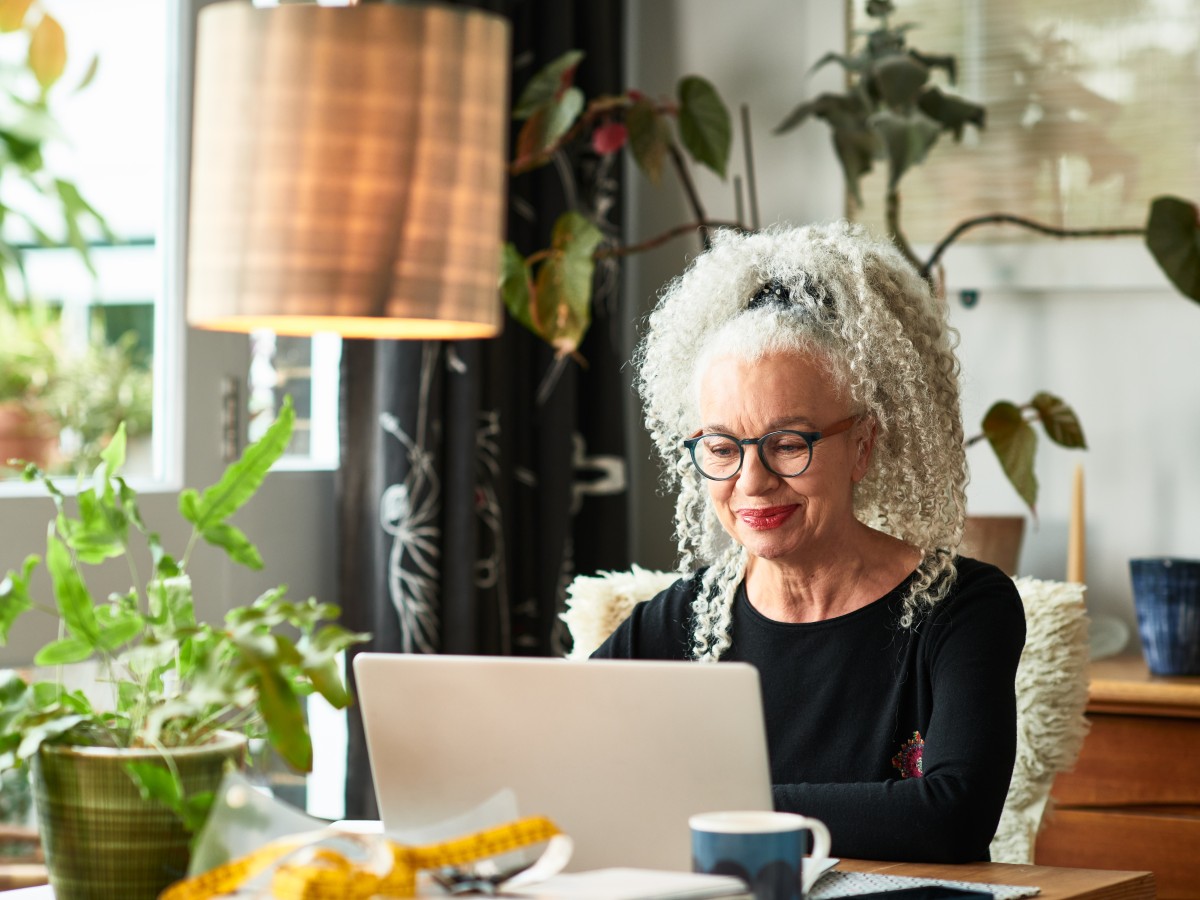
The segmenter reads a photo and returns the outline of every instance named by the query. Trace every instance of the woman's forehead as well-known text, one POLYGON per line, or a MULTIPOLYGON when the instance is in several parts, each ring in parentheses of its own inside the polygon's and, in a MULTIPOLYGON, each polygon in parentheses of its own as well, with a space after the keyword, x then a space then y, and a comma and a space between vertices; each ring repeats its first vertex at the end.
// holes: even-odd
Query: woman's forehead
POLYGON ((712 357, 699 373, 697 399, 702 417, 749 414, 756 417, 771 416, 779 418, 820 416, 848 405, 847 391, 827 359, 821 354, 793 350, 769 353, 752 359, 729 354, 712 357))

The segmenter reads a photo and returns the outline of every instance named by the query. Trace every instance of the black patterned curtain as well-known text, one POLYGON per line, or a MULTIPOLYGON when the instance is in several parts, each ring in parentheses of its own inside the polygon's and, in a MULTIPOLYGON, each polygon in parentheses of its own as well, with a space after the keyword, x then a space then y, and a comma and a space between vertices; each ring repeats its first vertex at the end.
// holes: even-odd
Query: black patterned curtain
MULTIPOLYGON (((449 342, 345 341, 342 366, 341 468, 338 479, 340 542, 340 599, 346 626, 373 634, 370 651, 561 655, 568 641, 559 619, 566 585, 575 573, 628 567, 624 408, 633 398, 622 385, 615 270, 598 266, 594 323, 581 349, 588 368, 556 360, 550 348, 509 319, 502 337, 491 341, 449 342)), ((472 4, 507 15, 513 23, 513 98, 536 71, 569 49, 581 49, 587 54, 575 80, 589 97, 621 90, 621 0, 531 0, 472 4)), ((616 157, 597 158, 585 150, 510 181, 508 236, 525 254, 548 245, 554 219, 569 208, 583 212, 615 242, 620 212, 616 157)), ((351 709, 346 816, 373 817, 376 812, 361 722, 351 709)))

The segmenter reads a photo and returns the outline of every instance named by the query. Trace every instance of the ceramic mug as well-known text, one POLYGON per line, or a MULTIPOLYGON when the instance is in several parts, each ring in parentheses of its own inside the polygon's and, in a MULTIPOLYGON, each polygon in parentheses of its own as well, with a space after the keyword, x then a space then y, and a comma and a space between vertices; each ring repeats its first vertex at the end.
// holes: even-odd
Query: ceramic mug
POLYGON ((688 819, 692 837, 693 871, 712 874, 735 875, 747 883, 756 900, 802 900, 806 893, 803 877, 804 852, 808 834, 813 835, 813 849, 810 855, 813 864, 829 858, 830 838, 827 827, 818 820, 792 813, 761 811, 728 811, 693 815, 688 819))

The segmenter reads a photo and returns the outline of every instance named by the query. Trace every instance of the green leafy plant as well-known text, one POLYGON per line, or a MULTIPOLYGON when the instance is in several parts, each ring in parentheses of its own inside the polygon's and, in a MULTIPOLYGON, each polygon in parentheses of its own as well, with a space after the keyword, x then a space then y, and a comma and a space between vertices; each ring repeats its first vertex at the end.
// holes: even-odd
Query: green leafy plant
MULTIPOLYGON (((272 427, 209 489, 181 491, 177 508, 193 529, 182 555, 170 555, 141 515, 136 493, 119 474, 126 449, 123 426, 105 449, 91 483, 70 500, 41 470, 28 465, 25 479, 42 483, 57 508, 48 530, 45 563, 52 585, 53 603, 35 600, 32 579, 42 560, 31 555, 0 584, 0 644, 5 643, 15 621, 29 610, 58 618, 58 636, 35 653, 34 663, 49 668, 96 659, 110 702, 102 708, 58 680, 27 684, 12 671, 0 672, 0 771, 26 762, 46 740, 75 745, 166 748, 203 745, 220 729, 265 738, 285 761, 302 772, 311 769, 312 747, 301 699, 315 690, 340 709, 350 702, 336 661, 341 650, 365 638, 330 622, 338 609, 313 599, 293 603, 282 585, 227 613, 221 627, 197 620, 188 566, 200 542, 222 549, 235 562, 256 570, 264 565, 258 550, 230 519, 254 494, 290 439, 295 415, 289 397, 272 427), (85 568, 123 557, 129 566, 130 588, 104 597, 94 597, 85 580, 85 568), (137 557, 148 550, 152 568, 144 581, 138 577, 137 557)), ((184 798, 177 779, 159 765, 141 764, 128 768, 145 793, 172 807, 193 825, 203 820, 206 798, 184 798)))
MULTIPOLYGON (((606 232, 613 230, 603 218, 608 204, 601 198, 589 211, 579 201, 553 224, 549 247, 524 254, 511 242, 504 249, 501 286, 503 300, 515 320, 555 348, 559 358, 575 355, 591 321, 595 264, 652 247, 676 234, 721 224, 706 217, 688 171, 687 158, 725 178, 732 140, 732 127, 728 110, 712 84, 696 75, 685 77, 678 83, 675 100, 654 100, 635 90, 588 100, 573 81, 584 54, 573 49, 547 65, 529 81, 515 104, 514 118, 522 122, 510 171, 515 176, 549 164, 571 153, 587 153, 600 160, 600 171, 611 165, 620 151, 627 147, 639 169, 656 185, 669 165, 681 181, 696 221, 636 245, 618 247, 606 232)), ((573 182, 566 185, 568 196, 578 198, 580 194, 573 182)), ((559 175, 570 182, 568 167, 558 166, 559 175)))
MULTIPOLYGON (((717 222, 707 219, 688 172, 681 145, 693 162, 725 177, 731 142, 730 116, 715 87, 694 74, 679 81, 676 101, 653 101, 634 89, 588 102, 573 80, 584 54, 572 50, 544 68, 529 82, 515 106, 514 117, 524 122, 510 170, 514 176, 553 162, 567 153, 590 153, 604 162, 628 147, 637 166, 655 184, 669 163, 678 177, 696 220, 627 247, 614 244, 601 215, 580 208, 568 211, 554 224, 549 247, 524 256, 513 243, 504 248, 500 293, 513 318, 556 348, 560 357, 574 355, 590 323, 596 265, 657 246, 675 235, 719 225, 747 229, 742 222, 717 222)), ((998 212, 957 223, 923 262, 903 234, 899 185, 906 172, 925 161, 944 132, 960 140, 967 127, 984 128, 985 107, 946 91, 935 82, 942 76, 952 85, 958 68, 954 56, 922 52, 906 43, 912 23, 893 24, 893 0, 867 0, 866 11, 879 24, 862 35, 862 46, 852 54, 828 53, 816 65, 840 64, 849 75, 846 93, 824 93, 795 107, 774 130, 783 135, 815 117, 828 123, 850 197, 862 204, 861 179, 881 160, 889 167, 885 199, 889 236, 924 277, 932 282, 943 252, 962 234, 981 225, 1009 223, 1055 237, 1141 236, 1172 283, 1187 296, 1200 302, 1200 208, 1176 196, 1155 198, 1146 227, 1062 229, 998 212)), ((1005 474, 1028 507, 1036 513, 1037 481, 1034 471, 1038 423, 1053 443, 1078 450, 1086 447, 1082 426, 1069 404, 1051 394, 1039 391, 1027 404, 999 401, 986 412, 979 432, 968 444, 986 440, 995 452, 1005 474)))
POLYGON ((996 401, 984 415, 981 432, 965 441, 968 447, 985 439, 991 446, 1011 484, 1031 510, 1036 512, 1038 484, 1034 470, 1037 436, 1034 425, 1040 423, 1048 438, 1060 446, 1071 449, 1086 449, 1086 441, 1079 421, 1073 410, 1061 399, 1046 392, 1039 392, 1027 403, 1018 405, 1006 400, 996 401))
MULTIPOLYGON (((51 107, 52 90, 61 83, 68 59, 67 39, 62 26, 39 0, 0 0, 0 34, 8 34, 7 45, 18 50, 0 66, 0 189, 12 182, 22 187, 10 196, 6 190, 0 208, 0 305, 29 295, 19 243, 28 236, 40 246, 70 246, 94 274, 88 243, 89 231, 114 238, 105 220, 83 196, 75 184, 46 166, 44 152, 46 145, 61 142, 64 136, 51 107)), ((95 75, 99 62, 93 57, 75 90, 83 89, 95 75)))
POLYGON ((849 74, 849 86, 845 94, 824 93, 799 105, 775 128, 775 134, 785 134, 814 117, 824 120, 831 128, 834 147, 845 176, 847 191, 858 205, 862 205, 861 178, 872 170, 875 160, 887 160, 886 201, 888 234, 899 249, 918 267, 922 265, 901 230, 899 182, 907 171, 925 160, 943 132, 949 132, 959 141, 968 125, 983 129, 986 113, 983 106, 943 91, 932 79, 941 70, 952 85, 956 78, 957 65, 954 56, 924 53, 907 45, 907 34, 913 24, 892 25, 890 17, 895 12, 892 0, 867 0, 866 13, 880 24, 864 34, 861 46, 855 54, 827 53, 813 69, 838 62, 849 74))
MULTIPOLYGON (((861 180, 880 159, 887 163, 885 196, 887 229, 893 243, 930 283, 934 266, 957 232, 935 250, 929 261, 922 262, 905 236, 901 220, 900 184, 905 173, 924 161, 945 131, 959 141, 968 125, 983 129, 987 115, 983 106, 947 92, 934 82, 939 72, 953 85, 958 67, 954 56, 926 53, 907 45, 907 34, 914 26, 910 23, 894 24, 891 17, 895 11, 893 0, 868 0, 865 12, 879 24, 861 35, 861 45, 854 54, 828 53, 813 68, 839 63, 849 75, 846 93, 824 93, 795 107, 775 128, 775 134, 784 135, 813 118, 823 119, 831 129, 833 143, 852 202, 862 206, 861 180)), ((1038 437, 1034 425, 1040 423, 1048 437, 1063 448, 1086 449, 1082 427, 1070 405, 1050 393, 1038 392, 1027 404, 1019 405, 1004 399, 993 404, 982 419, 981 433, 967 440, 968 446, 984 440, 992 447, 1006 477, 1030 510, 1036 513, 1038 485, 1034 470, 1038 437)), ((1015 217, 990 217, 997 222, 1015 217)))
MULTIPOLYGON (((64 132, 54 116, 52 98, 61 91, 68 58, 67 38, 61 25, 41 0, 0 0, 0 259, 0 403, 21 414, 15 418, 17 430, 51 437, 64 431, 72 452, 55 462, 55 470, 84 470, 96 465, 101 444, 111 438, 119 422, 125 421, 129 438, 150 430, 150 375, 133 364, 132 336, 108 345, 94 337, 86 347, 64 339, 58 309, 37 297, 25 274, 25 252, 32 246, 71 248, 94 276, 89 238, 116 240, 102 215, 86 200, 76 185, 45 164, 46 148, 65 143, 64 132)), ((73 91, 85 88, 97 71, 99 61, 93 57, 73 91)))
POLYGON ((99 329, 81 347, 70 347, 55 309, 35 301, 6 305, 0 300, 0 407, 22 410, 24 419, 40 432, 60 437, 61 453, 39 463, 53 473, 85 473, 99 463, 101 450, 123 422, 127 439, 150 433, 152 422, 152 378, 148 368, 137 361, 137 334, 131 331, 109 344, 99 329))

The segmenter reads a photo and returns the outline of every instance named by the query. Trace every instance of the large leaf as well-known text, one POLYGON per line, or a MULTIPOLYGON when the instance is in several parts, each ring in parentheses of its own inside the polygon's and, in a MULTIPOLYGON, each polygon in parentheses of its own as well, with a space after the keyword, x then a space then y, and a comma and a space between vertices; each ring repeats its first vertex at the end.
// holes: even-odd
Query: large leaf
POLYGON ((936 142, 941 130, 937 123, 919 111, 904 115, 885 110, 872 116, 870 120, 872 127, 880 134, 889 162, 889 189, 894 189, 909 168, 923 161, 929 150, 936 142))
POLYGON ((1200 209, 1193 203, 1178 197, 1160 196, 1152 200, 1144 241, 1160 267, 1178 290, 1191 299, 1200 302, 1200 209))
POLYGON ((653 103, 642 98, 633 103, 627 112, 626 121, 628 127, 630 150, 636 163, 653 184, 660 183, 663 166, 670 143, 670 133, 668 125, 653 103))
POLYGON ((241 530, 228 523, 221 523, 205 529, 200 533, 207 543, 224 549, 232 560, 253 570, 262 570, 263 560, 258 550, 241 530))
POLYGON ((1036 411, 1048 437, 1057 444, 1070 448, 1086 449, 1086 443, 1081 424, 1074 410, 1062 399, 1047 392, 1039 392, 1033 397, 1031 404, 1036 411))
POLYGON ((76 663, 87 660, 92 654, 94 649, 93 643, 84 639, 73 637, 68 637, 45 644, 37 653, 34 658, 34 663, 39 666, 51 667, 76 663))
POLYGON ((343 682, 339 663, 339 654, 349 646, 369 639, 369 635, 351 632, 337 625, 329 625, 307 639, 301 641, 298 648, 303 657, 303 670, 319 693, 335 708, 343 708, 351 702, 343 682))
POLYGON ((74 637, 90 642, 94 648, 99 640, 99 633, 92 599, 65 546, 51 530, 47 537, 46 565, 51 577, 57 606, 61 617, 74 637))
POLYGON ((860 179, 872 169, 873 160, 880 147, 880 139, 869 123, 867 106, 858 94, 839 94, 823 93, 813 100, 799 105, 775 128, 775 134, 782 134, 798 126, 811 116, 815 116, 827 122, 833 131, 833 143, 845 177, 847 188, 857 204, 862 205, 860 179))
POLYGON ((58 21, 46 13, 35 28, 30 40, 28 59, 29 66, 43 90, 50 88, 62 75, 66 65, 67 55, 65 32, 58 21))
POLYGON ((929 76, 929 71, 927 67, 907 53, 896 53, 876 61, 866 76, 869 91, 888 107, 904 112, 910 111, 915 105, 918 97, 929 76))
POLYGON ((113 503, 113 492, 108 488, 108 498, 98 497, 94 488, 90 488, 79 493, 77 498, 79 518, 74 520, 65 516, 59 518, 59 527, 64 534, 67 545, 74 551, 79 561, 90 564, 96 564, 123 554, 126 549, 128 522, 122 510, 113 503))
POLYGON ((572 86, 564 92, 560 98, 554 99, 534 112, 525 123, 518 135, 516 150, 517 160, 527 166, 546 158, 548 150, 571 128, 583 110, 586 101, 581 90, 572 86))
POLYGON ((248 447, 240 459, 228 467, 218 483, 208 488, 200 495, 190 489, 181 492, 179 500, 180 513, 202 534, 222 523, 254 495, 273 464, 282 455, 290 440, 295 416, 291 398, 287 395, 276 419, 260 439, 248 447))
POLYGON ((687 76, 680 81, 678 87, 679 109, 679 130, 681 142, 695 161, 709 168, 721 177, 725 177, 732 141, 732 126, 728 110, 712 84, 699 76, 687 76))
POLYGON ((121 422, 105 448, 101 453, 102 467, 106 483, 121 469, 125 462, 127 441, 125 423, 121 422))
POLYGON ((926 115, 940 124, 943 129, 952 132, 956 141, 961 139, 966 125, 970 124, 980 129, 984 128, 986 119, 986 111, 983 106, 943 92, 935 86, 930 86, 921 92, 917 102, 918 108, 926 115))
POLYGON ((1005 474, 1031 510, 1036 512, 1037 482, 1034 472, 1034 460, 1036 451, 1037 437, 1031 425, 1025 420, 1019 407, 1007 401, 999 401, 989 409, 983 421, 983 431, 999 460, 1005 474))
POLYGON ((266 724, 269 743, 289 765, 301 772, 312 771, 312 744, 308 733, 301 703, 290 682, 271 661, 259 659, 256 667, 259 709, 266 724))
POLYGON ((576 68, 586 55, 582 51, 571 50, 554 60, 537 73, 526 86, 522 92, 514 108, 513 117, 519 120, 528 119, 541 108, 547 105, 571 85, 576 68))
POLYGON ((63 223, 67 230, 66 237, 67 243, 74 248, 93 276, 97 274, 91 258, 89 241, 80 221, 90 219, 110 240, 115 237, 101 214, 85 200, 73 183, 60 179, 54 179, 54 185, 62 205, 63 223))
POLYGON ((35 754, 43 742, 59 737, 85 720, 85 716, 77 714, 59 715, 34 724, 23 727, 20 744, 16 753, 17 757, 22 760, 27 760, 35 754))
POLYGON ((212 801, 212 792, 202 792, 191 797, 185 796, 181 779, 163 761, 140 761, 125 764, 125 769, 138 788, 143 799, 157 801, 175 813, 182 821, 186 830, 196 834, 205 823, 212 801))
POLYGON ((21 571, 9 570, 0 584, 0 646, 6 645, 9 632, 13 624, 24 612, 32 607, 33 603, 29 593, 29 580, 40 559, 37 555, 28 555, 23 562, 21 571))
POLYGON ((26 15, 34 0, 0 0, 0 32, 6 33, 16 31, 23 26, 26 15))
POLYGON ((534 333, 539 335, 533 316, 530 274, 525 259, 512 242, 506 242, 503 248, 502 255, 500 288, 503 301, 510 314, 519 323, 534 333))
POLYGON ((28 688, 24 680, 14 671, 10 669, 0 670, 0 735, 10 734, 10 725, 15 718, 23 713, 26 707, 28 688))
POLYGON ((561 355, 568 355, 576 350, 590 324, 590 313, 594 264, 593 252, 603 239, 603 234, 583 216, 574 212, 566 212, 556 221, 552 242, 552 254, 538 270, 536 301, 539 319, 547 339, 561 355))

